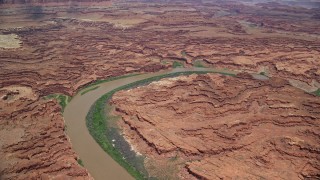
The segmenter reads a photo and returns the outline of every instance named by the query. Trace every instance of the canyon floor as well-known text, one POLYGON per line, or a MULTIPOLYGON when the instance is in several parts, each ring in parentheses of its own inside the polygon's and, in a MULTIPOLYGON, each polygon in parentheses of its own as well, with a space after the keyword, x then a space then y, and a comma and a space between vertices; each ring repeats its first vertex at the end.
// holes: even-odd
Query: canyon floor
MULTIPOLYGON (((186 67, 199 66, 222 68, 239 71, 261 73, 272 78, 267 81, 252 80, 245 75, 234 78, 215 75, 201 75, 168 79, 130 92, 137 92, 135 98, 127 92, 119 92, 113 101, 124 117, 121 122, 127 137, 132 139, 134 145, 142 145, 139 150, 147 154, 156 161, 163 157, 172 158, 172 169, 177 177, 214 179, 226 177, 244 177, 258 179, 257 173, 262 177, 291 179, 298 178, 319 178, 319 143, 320 139, 319 120, 319 98, 315 94, 320 94, 320 24, 319 3, 311 0, 284 4, 272 2, 256 3, 249 1, 240 2, 195 0, 155 1, 71 1, 67 3, 59 0, 38 1, 1 0, 0 8, 0 179, 66 179, 70 178, 85 179, 92 179, 90 173, 80 165, 80 158, 73 150, 67 135, 62 114, 63 108, 56 99, 49 98, 53 93, 72 97, 78 90, 94 81, 127 74, 154 72, 182 65, 186 67), (139 118, 132 124, 129 120, 133 117, 139 118), (158 133, 170 128, 169 134, 158 133), (137 131, 130 131, 129 125, 135 127, 137 131)), ((150 170, 154 162, 148 162, 150 170)))

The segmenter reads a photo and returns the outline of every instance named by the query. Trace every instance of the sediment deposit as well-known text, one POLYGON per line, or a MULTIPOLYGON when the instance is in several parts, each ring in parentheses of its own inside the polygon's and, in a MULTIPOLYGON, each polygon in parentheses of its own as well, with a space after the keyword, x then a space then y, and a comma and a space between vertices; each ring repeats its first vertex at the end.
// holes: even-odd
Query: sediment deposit
POLYGON ((214 74, 184 76, 166 79, 152 83, 150 85, 116 93, 111 102, 116 108, 116 114, 120 114, 122 118, 118 123, 123 129, 124 135, 137 151, 147 156, 145 165, 151 174, 161 178, 202 179, 227 179, 231 178, 266 179, 301 179, 308 178, 315 179, 320 177, 319 161, 320 157, 319 145, 320 139, 320 98, 306 93, 289 85, 288 81, 276 78, 262 81, 252 79, 250 75, 243 73, 235 77, 231 77, 214 74))

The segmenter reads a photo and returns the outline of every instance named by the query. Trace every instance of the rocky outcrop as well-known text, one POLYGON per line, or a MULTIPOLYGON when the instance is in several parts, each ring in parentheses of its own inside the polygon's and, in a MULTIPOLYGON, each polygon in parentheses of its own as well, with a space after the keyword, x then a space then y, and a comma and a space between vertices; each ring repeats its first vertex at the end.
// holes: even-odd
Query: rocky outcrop
POLYGON ((276 17, 257 6, 245 6, 232 3, 206 4, 187 2, 183 5, 179 2, 170 4, 171 10, 166 10, 168 5, 140 3, 136 5, 128 3, 114 2, 123 12, 110 10, 110 5, 103 5, 100 10, 83 5, 62 5, 57 8, 55 6, 13 7, 8 10, 4 7, 4 13, 0 27, 0 33, 16 35, 19 40, 21 47, 12 49, 1 49, 0 57, 2 61, 0 65, 1 69, 0 75, 1 87, 12 85, 30 85, 43 95, 55 93, 73 94, 80 86, 98 79, 130 73, 156 71, 167 68, 175 61, 180 61, 189 66, 196 61, 200 60, 211 66, 236 70, 255 71, 266 71, 267 75, 306 82, 317 90, 320 79, 319 65, 320 51, 318 47, 320 42, 312 32, 318 32, 319 22, 305 15, 314 10, 295 9, 295 14, 289 13, 285 16, 276 17), (27 16, 24 23, 12 24, 15 16, 27 16), (278 24, 289 27, 285 29, 286 33, 275 31, 278 24), (42 10, 39 17, 28 11, 31 9, 42 10), (262 17, 254 15, 256 11, 262 12, 262 17), (304 29, 299 31, 294 28, 295 24, 304 29), (299 21, 291 20, 297 16, 301 17, 299 21), (233 15, 236 8, 241 10, 233 15), (136 9, 146 9, 138 13, 136 9), (261 21, 265 25, 261 27, 261 21), (228 14, 223 16, 219 14, 228 14))
MULTIPOLYGON (((308 178, 315 179, 320 177, 319 161, 320 157, 319 145, 320 139, 320 98, 306 93, 289 85, 288 81, 276 78, 264 81, 251 79, 249 75, 241 74, 236 78, 213 74, 206 75, 194 75, 165 79, 146 86, 116 93, 112 99, 111 103, 116 106, 116 114, 122 115, 122 120, 118 122, 128 140, 138 151, 154 161, 157 168, 157 163, 162 164, 165 158, 169 165, 176 161, 175 168, 178 169, 180 179, 225 179, 238 177, 252 179, 293 179, 308 178)), ((151 174, 157 174, 153 167, 149 169, 151 174)), ((149 159, 145 167, 149 167, 149 159)))
POLYGON ((1 112, 0 119, 0 133, 1 137, 0 146, 0 174, 1 179, 41 179, 64 178, 91 179, 86 169, 80 166, 77 161, 79 158, 72 149, 64 130, 65 129, 64 122, 61 115, 61 109, 55 100, 48 100, 40 99, 30 87, 18 86, 10 86, 0 89, 0 108, 1 112))

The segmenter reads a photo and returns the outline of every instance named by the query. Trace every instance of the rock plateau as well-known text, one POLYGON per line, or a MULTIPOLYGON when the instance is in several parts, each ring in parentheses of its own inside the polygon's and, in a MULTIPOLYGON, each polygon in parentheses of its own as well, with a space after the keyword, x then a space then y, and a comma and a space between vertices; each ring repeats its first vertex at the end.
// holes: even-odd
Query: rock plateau
POLYGON ((248 74, 243 73, 235 77, 231 77, 214 74, 184 76, 173 78, 164 79, 146 86, 119 92, 115 94, 111 102, 116 106, 116 113, 122 117, 118 124, 123 130, 125 136, 138 152, 146 155, 145 165, 151 175, 157 176, 161 179, 213 179, 314 179, 320 178, 320 145, 320 98, 306 93, 291 86, 285 80, 274 78, 264 81, 252 79, 248 74))

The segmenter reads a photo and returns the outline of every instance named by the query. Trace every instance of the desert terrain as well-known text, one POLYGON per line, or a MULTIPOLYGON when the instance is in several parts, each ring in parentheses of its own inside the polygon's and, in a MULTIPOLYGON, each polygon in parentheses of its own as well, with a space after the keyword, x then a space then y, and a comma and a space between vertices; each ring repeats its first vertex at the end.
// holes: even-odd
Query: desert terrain
POLYGON ((288 81, 275 78, 267 80, 254 80, 249 74, 240 74, 236 77, 231 77, 214 74, 175 77, 154 82, 147 86, 119 92, 115 94, 111 102, 116 106, 116 111, 123 119, 117 123, 123 130, 125 135, 139 153, 146 154, 145 166, 151 176, 159 177, 159 179, 230 179, 234 178, 245 179, 316 179, 320 176, 319 161, 320 99, 308 94, 289 85, 288 81))
POLYGON ((135 73, 152 73, 178 66, 191 67, 211 67, 241 72, 236 78, 213 74, 184 76, 152 83, 147 86, 117 93, 111 101, 121 118, 118 123, 126 137, 138 151, 146 155, 145 165, 151 175, 161 178, 161 171, 154 171, 152 167, 171 167, 168 178, 191 178, 216 179, 220 178, 313 179, 319 178, 320 104, 320 3, 314 0, 273 2, 266 1, 172 0, 149 1, 139 0, 130 1, 112 0, 107 1, 17 0, 0 0, 0 179, 89 179, 93 178, 82 164, 81 159, 75 152, 67 134, 63 116, 64 107, 80 89, 97 80, 135 73), (254 79, 246 73, 255 73, 267 76, 271 79, 265 81, 254 79))

